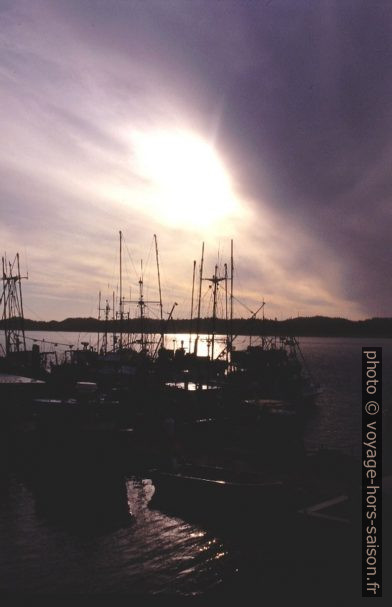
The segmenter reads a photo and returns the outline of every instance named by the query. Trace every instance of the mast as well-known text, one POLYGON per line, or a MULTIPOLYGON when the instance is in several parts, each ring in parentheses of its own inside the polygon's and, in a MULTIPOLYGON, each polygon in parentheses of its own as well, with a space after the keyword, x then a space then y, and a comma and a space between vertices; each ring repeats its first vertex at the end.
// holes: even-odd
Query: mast
MULTIPOLYGON (((228 284, 228 272, 227 263, 225 263, 224 266, 225 272, 224 276, 225 284, 225 307, 226 329, 226 342, 227 344, 229 339, 228 310, 228 288, 227 290, 228 284)), ((226 353, 226 359, 228 362, 228 350, 226 353)))
POLYGON ((155 233, 154 235, 155 247, 156 256, 157 272, 158 277, 159 299, 160 312, 161 328, 161 342, 163 348, 164 346, 164 335, 163 312, 162 295, 161 290, 160 272, 159 261, 158 250, 157 237, 155 233))
POLYGON ((116 344, 117 338, 115 328, 115 293, 113 290, 112 297, 112 310, 113 330, 113 337, 112 335, 113 343, 113 352, 114 352, 116 348, 116 344))
POLYGON ((144 333, 144 305, 145 307, 143 292, 143 260, 141 260, 141 273, 139 281, 139 297, 138 304, 140 311, 140 329, 141 335, 140 339, 141 345, 141 350, 143 351, 145 346, 144 333))
POLYGON ((120 350, 122 349, 123 323, 123 308, 122 285, 122 232, 120 229, 119 234, 119 254, 120 276, 120 284, 119 289, 120 287, 119 300, 119 307, 120 327, 120 335, 119 346, 120 350))
POLYGON ((2 268, 3 292, 0 300, 0 304, 3 299, 3 318, 6 348, 5 352, 7 356, 13 352, 26 352, 26 344, 24 328, 24 316, 21 280, 29 277, 20 275, 20 268, 19 253, 17 253, 13 262, 8 262, 5 255, 2 259, 2 268))
MULTIPOLYGON (((101 296, 101 292, 99 292, 99 309, 98 321, 101 321, 101 312, 104 312, 104 325, 101 344, 100 348, 100 332, 98 328, 98 337, 97 352, 100 353, 107 354, 108 340, 108 335, 109 317, 110 307, 108 299, 106 298, 105 307, 101 306, 102 297, 101 296)), ((113 349, 114 351, 115 338, 113 332, 113 349)), ((113 294, 113 310, 114 308, 114 292, 113 294)), ((113 321, 114 319, 114 313, 113 315, 113 321)))
POLYGON ((193 265, 193 272, 192 287, 191 306, 190 321, 190 325, 189 346, 189 352, 191 352, 191 348, 192 328, 193 315, 194 301, 194 294, 195 278, 196 264, 196 260, 194 260, 193 265))
POLYGON ((231 260, 230 283, 230 336, 229 340, 228 349, 230 349, 230 359, 233 345, 233 301, 234 297, 233 290, 234 268, 233 247, 233 240, 231 240, 231 260))
POLYGON ((197 355, 199 336, 200 330, 200 326, 201 300, 201 296, 203 276, 204 253, 204 241, 202 244, 202 252, 200 268, 199 283, 198 305, 197 326, 197 332, 195 343, 194 351, 195 355, 197 355))
POLYGON ((219 266, 215 265, 215 272, 212 281, 214 286, 213 289, 213 304, 212 327, 212 333, 211 356, 211 360, 214 360, 214 351, 215 339, 216 319, 216 315, 217 295, 218 279, 217 277, 218 267, 219 266))
MULTIPOLYGON (((19 302, 20 321, 22 338, 23 348, 24 352, 26 352, 26 346, 24 326, 24 316, 23 303, 21 283, 20 267, 19 254, 18 252, 16 256, 17 258, 18 278, 19 302)), ((26 277, 27 279, 27 274, 26 277)))
POLYGON ((99 329, 100 329, 101 311, 101 291, 99 291, 99 295, 98 312, 98 327, 97 346, 97 351, 99 354, 100 348, 100 333, 99 329))
MULTIPOLYGON (((175 307, 178 305, 177 302, 174 302, 174 303, 166 321, 166 332, 168 332, 168 325, 172 317, 175 307)), ((155 358, 158 352, 160 344, 160 341, 158 341, 155 350, 153 354, 153 358, 155 358)))
POLYGON ((212 325, 211 350, 211 360, 214 360, 215 330, 216 332, 216 316, 217 298, 217 294, 219 283, 225 279, 225 277, 218 277, 218 265, 215 265, 215 271, 214 275, 210 278, 202 279, 213 283, 213 302, 212 325))
POLYGON ((143 278, 143 259, 140 263, 141 271, 140 277, 138 282, 139 286, 139 296, 138 300, 132 301, 134 300, 130 300, 126 303, 136 303, 139 308, 140 312, 140 337, 141 351, 145 350, 146 345, 147 343, 145 339, 145 331, 144 324, 145 326, 144 320, 145 316, 144 313, 144 309, 147 303, 161 303, 156 301, 153 302, 149 301, 148 302, 144 300, 143 285, 144 285, 143 278))
POLYGON ((108 300, 106 300, 105 310, 105 327, 102 339, 102 351, 105 355, 107 352, 107 348, 108 328, 109 316, 110 308, 108 300))
MULTIPOLYGON (((172 318, 175 307, 178 305, 177 302, 174 302, 171 310, 168 316, 167 323, 168 326, 172 318)), ((175 348, 172 349, 175 350, 175 348)), ((175 343, 175 340, 174 341, 175 343)))
POLYGON ((140 338, 139 342, 141 346, 141 351, 146 351, 147 341, 145 338, 145 313, 144 311, 147 304, 159 304, 160 308, 161 326, 161 335, 155 353, 158 351, 159 344, 163 341, 164 333, 163 308, 160 279, 159 262, 157 240, 156 235, 154 235, 158 275, 159 297, 159 301, 145 300, 144 295, 143 264, 143 260, 141 260, 140 265, 141 271, 138 283, 139 287, 139 298, 135 300, 130 299, 126 301, 124 299, 122 303, 131 304, 137 304, 140 312, 139 319, 140 317, 140 338))

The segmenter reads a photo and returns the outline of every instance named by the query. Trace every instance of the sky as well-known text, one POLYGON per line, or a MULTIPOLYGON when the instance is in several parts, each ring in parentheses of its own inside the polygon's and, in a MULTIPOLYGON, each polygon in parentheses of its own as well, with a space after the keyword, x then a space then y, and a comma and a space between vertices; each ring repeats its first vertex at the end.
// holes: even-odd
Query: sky
MULTIPOLYGON (((25 317, 45 320, 98 315, 98 293, 103 301, 119 297, 119 230, 123 233, 123 295, 132 301, 138 297, 138 281, 142 274, 146 301, 157 301, 157 280, 154 238, 157 234, 164 312, 167 316, 176 301, 175 317, 190 317, 194 259, 197 278, 203 241, 205 245, 204 276, 212 277, 216 263, 221 277, 226 263, 230 269, 230 242, 234 241, 234 271, 235 315, 246 317, 265 301, 265 316, 278 319, 319 314, 357 319, 392 315, 391 247, 392 139, 392 5, 389 1, 333 0, 268 0, 264 1, 200 0, 0 0, 0 248, 11 259, 19 251, 22 270, 25 317)), ((211 290, 205 280, 202 291, 204 316, 211 312, 211 290)), ((149 305, 152 317, 158 313, 154 303, 149 305)))

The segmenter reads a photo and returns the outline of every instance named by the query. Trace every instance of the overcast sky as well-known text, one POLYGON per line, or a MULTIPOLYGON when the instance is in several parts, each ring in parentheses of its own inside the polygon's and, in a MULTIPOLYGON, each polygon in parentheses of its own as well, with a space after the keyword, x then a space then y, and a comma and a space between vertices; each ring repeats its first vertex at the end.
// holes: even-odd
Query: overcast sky
MULTIPOLYGON (((30 280, 24 282, 25 316, 31 318, 56 319, 97 314, 99 290, 103 299, 118 291, 118 231, 124 234, 124 295, 136 297, 142 258, 146 296, 156 300, 153 235, 157 233, 165 313, 178 301, 177 316, 189 316, 194 258, 199 261, 203 240, 206 244, 205 275, 211 276, 217 262, 221 273, 230 261, 230 240, 234 238, 235 294, 252 311, 266 300, 265 316, 282 318, 318 314, 356 319, 391 315, 392 75, 392 5, 389 1, 331 0, 202 1, 194 0, 93 0, 0 1, 1 58, 0 151, 1 248, 11 259, 18 250, 30 280)), ((249 311, 237 303, 236 314, 247 317, 249 311)), ((209 293, 202 296, 208 312, 209 293)))

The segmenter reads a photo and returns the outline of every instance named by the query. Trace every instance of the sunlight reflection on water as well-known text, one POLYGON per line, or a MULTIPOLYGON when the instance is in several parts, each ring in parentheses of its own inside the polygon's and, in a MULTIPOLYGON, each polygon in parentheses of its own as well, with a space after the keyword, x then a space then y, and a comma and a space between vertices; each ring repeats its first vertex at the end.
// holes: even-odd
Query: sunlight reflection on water
MULTIPOLYGON (((266 568, 274 577, 289 575, 290 560, 287 555, 287 564, 273 565, 283 556, 264 555, 262 538, 249 537, 245 546, 241 546, 202 527, 149 508, 148 503, 154 489, 147 479, 129 478, 125 482, 125 497, 133 516, 115 529, 99 529, 92 533, 80 532, 80 526, 73 526, 48 516, 48 508, 38 508, 39 501, 34 486, 16 472, 1 476, 2 499, 0 505, 0 588, 9 591, 56 593, 130 593, 197 595, 215 589, 239 576, 249 575, 261 585, 266 568)), ((361 410, 361 347, 368 345, 383 345, 384 369, 391 368, 392 344, 389 340, 377 340, 375 344, 369 340, 304 338, 300 343, 310 368, 325 389, 317 409, 307 422, 305 437, 309 447, 316 447, 321 444, 334 447, 347 447, 356 453, 360 448, 361 410)), ((391 408, 391 376, 385 372, 384 379, 385 408, 391 408)), ((124 499, 119 490, 118 499, 124 499)))

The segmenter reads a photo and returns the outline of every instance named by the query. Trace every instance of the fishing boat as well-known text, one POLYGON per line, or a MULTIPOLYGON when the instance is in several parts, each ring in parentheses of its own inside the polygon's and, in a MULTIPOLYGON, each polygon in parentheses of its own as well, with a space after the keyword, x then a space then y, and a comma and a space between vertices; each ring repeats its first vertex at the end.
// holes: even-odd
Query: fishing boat
MULTIPOLYGON (((173 353, 165 348, 165 332, 173 314, 176 304, 174 303, 167 318, 164 319, 157 235, 153 239, 157 276, 157 297, 153 299, 145 296, 144 271, 143 261, 140 262, 140 271, 137 282, 137 296, 127 298, 124 294, 125 289, 123 276, 124 238, 122 231, 119 231, 119 288, 118 297, 113 290, 111 305, 108 298, 103 306, 100 292, 98 304, 98 320, 101 329, 94 345, 82 341, 83 348, 72 348, 64 352, 62 363, 54 366, 52 372, 56 382, 67 383, 84 379, 95 382, 103 389, 118 387, 129 389, 133 397, 142 398, 147 392, 156 391, 157 384, 161 384, 164 379, 168 379, 167 364, 172 368, 173 362, 173 353), (158 309, 158 318, 154 324, 159 333, 151 333, 148 311, 153 309, 154 315, 158 309), (135 318, 131 317, 132 306, 135 308, 135 318)), ((135 265, 131 259, 133 268, 136 272, 135 265)))
POLYGON ((8 434, 7 440, 11 437, 12 431, 24 429, 29 426, 29 421, 31 417, 31 405, 32 399, 45 396, 47 385, 41 380, 36 380, 29 377, 0 373, 0 402, 1 430, 4 434, 8 434))
POLYGON ((199 519, 214 519, 236 525, 236 521, 243 520, 249 515, 275 517, 293 511, 294 505, 293 496, 286 483, 280 479, 254 473, 239 473, 221 467, 203 466, 197 466, 192 464, 177 470, 153 470, 150 475, 155 491, 150 502, 150 507, 165 509, 178 513, 187 513, 199 519))
POLYGON ((73 391, 68 395, 62 395, 58 398, 36 398, 31 401, 30 415, 35 422, 38 429, 55 434, 67 433, 68 435, 89 432, 112 432, 117 429, 121 418, 120 402, 109 395, 100 392, 96 383, 92 382, 77 382, 73 391))
POLYGON ((27 349, 26 342, 22 290, 22 280, 27 279, 28 275, 22 277, 19 254, 17 253, 11 262, 5 254, 2 258, 2 290, 0 294, 0 305, 2 312, 0 323, 4 332, 4 342, 0 344, 0 372, 16 376, 41 380, 45 380, 47 376, 46 366, 47 358, 47 353, 41 353, 37 344, 33 344, 31 350, 27 349))
POLYGON ((234 295, 234 248, 231 240, 230 264, 225 263, 223 271, 216 264, 212 276, 204 277, 204 244, 203 242, 199 274, 198 297, 195 305, 195 290, 196 264, 194 260, 193 273, 191 314, 191 328, 195 327, 194 349, 191 353, 192 332, 189 341, 189 352, 180 357, 182 377, 191 380, 218 383, 225 388, 225 398, 229 401, 237 401, 245 398, 282 400, 301 406, 314 404, 322 389, 314 379, 302 353, 298 339, 293 336, 268 336, 264 329, 264 300, 248 320, 248 325, 252 332, 249 336, 249 345, 245 346, 243 341, 237 349, 237 340, 241 335, 234 335, 233 305, 235 300, 240 303, 234 295), (212 313, 208 323, 202 317, 201 304, 203 297, 203 285, 206 281, 211 294, 212 313), (201 357, 198 350, 202 325, 209 324, 210 332, 207 339, 208 347, 208 356, 201 357), (218 327, 225 328, 224 347, 217 348, 217 343, 222 336, 218 336, 218 327), (255 334, 257 314, 263 310, 263 320, 257 324, 261 335, 255 334), (219 320, 217 316, 218 309, 224 310, 224 318, 219 320))
POLYGON ((320 385, 314 380, 307 366, 298 341, 295 337, 279 337, 267 338, 263 336, 260 340, 260 345, 252 345, 243 350, 232 350, 231 355, 232 366, 228 381, 233 390, 239 392, 243 395, 249 397, 284 400, 299 405, 305 405, 314 404, 317 398, 322 392, 320 385))

